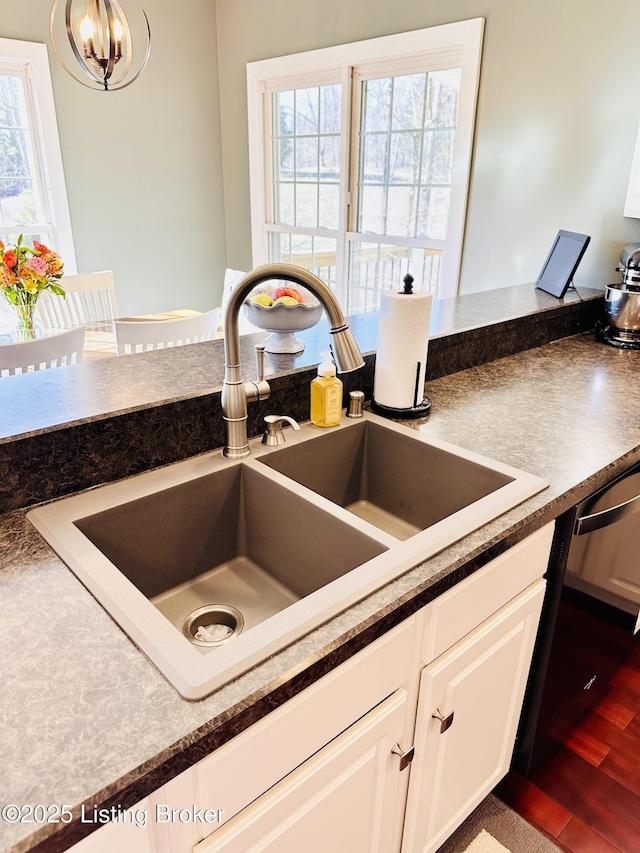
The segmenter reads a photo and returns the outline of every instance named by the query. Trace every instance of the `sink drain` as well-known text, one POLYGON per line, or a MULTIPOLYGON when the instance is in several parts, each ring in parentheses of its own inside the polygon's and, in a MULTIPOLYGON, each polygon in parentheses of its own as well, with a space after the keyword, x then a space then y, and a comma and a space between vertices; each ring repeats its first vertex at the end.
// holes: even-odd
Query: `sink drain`
POLYGON ((240 611, 230 605, 207 605, 192 611, 184 620, 182 626, 183 633, 186 638, 196 645, 206 647, 218 646, 231 640, 243 630, 244 624, 244 617, 240 611))

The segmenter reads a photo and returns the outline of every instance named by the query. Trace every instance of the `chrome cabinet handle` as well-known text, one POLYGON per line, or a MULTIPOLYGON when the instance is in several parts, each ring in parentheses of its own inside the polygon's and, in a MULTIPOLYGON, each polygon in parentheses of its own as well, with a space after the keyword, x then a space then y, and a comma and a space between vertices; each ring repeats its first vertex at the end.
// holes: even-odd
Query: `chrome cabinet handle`
POLYGON ((415 753, 415 747, 412 746, 409 750, 403 751, 400 745, 397 743, 392 747, 391 753, 399 756, 400 760, 399 767, 400 771, 404 770, 413 760, 415 753))
POLYGON ((440 727, 440 733, 442 734, 446 732, 451 726, 453 722, 454 718, 454 710, 448 716, 444 716, 437 707, 432 714, 432 718, 439 720, 441 724, 440 727))

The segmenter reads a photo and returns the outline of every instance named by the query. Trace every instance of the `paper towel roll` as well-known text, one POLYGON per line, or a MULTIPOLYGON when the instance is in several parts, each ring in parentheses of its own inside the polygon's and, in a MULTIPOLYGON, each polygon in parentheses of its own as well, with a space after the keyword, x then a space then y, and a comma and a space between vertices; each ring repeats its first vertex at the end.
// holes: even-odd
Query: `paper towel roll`
POLYGON ((383 291, 381 301, 373 396, 374 402, 382 406, 398 409, 412 409, 421 404, 423 400, 432 298, 432 294, 421 292, 405 293, 393 291, 383 291))

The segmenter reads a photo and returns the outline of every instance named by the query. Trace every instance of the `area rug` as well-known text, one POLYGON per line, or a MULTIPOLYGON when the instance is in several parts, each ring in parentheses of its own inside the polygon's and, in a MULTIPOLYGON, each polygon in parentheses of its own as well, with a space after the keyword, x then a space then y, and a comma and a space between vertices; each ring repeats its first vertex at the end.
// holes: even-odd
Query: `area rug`
POLYGON ((489 795, 474 811, 450 838, 439 849, 436 853, 558 853, 559 848, 493 795, 489 795))

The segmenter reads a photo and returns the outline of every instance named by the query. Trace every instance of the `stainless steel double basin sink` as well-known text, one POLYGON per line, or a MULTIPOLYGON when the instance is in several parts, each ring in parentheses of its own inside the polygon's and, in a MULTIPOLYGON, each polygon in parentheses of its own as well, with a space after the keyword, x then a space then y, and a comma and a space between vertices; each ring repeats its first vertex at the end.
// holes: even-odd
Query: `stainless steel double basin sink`
POLYGON ((547 486, 545 480, 429 437, 417 431, 367 413, 362 420, 348 420, 328 431, 305 423, 299 432, 288 431, 284 447, 267 448, 257 439, 251 443, 252 456, 240 461, 226 460, 218 450, 35 508, 27 517, 91 593, 185 699, 202 698, 404 572, 547 486))

